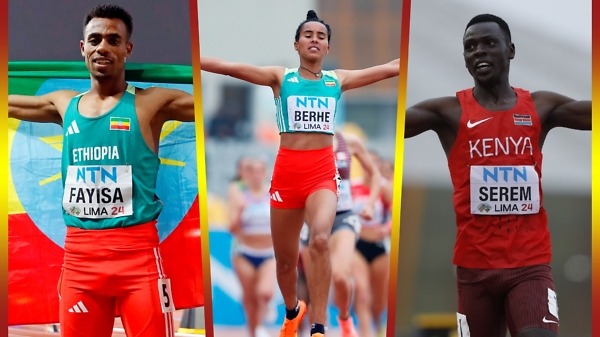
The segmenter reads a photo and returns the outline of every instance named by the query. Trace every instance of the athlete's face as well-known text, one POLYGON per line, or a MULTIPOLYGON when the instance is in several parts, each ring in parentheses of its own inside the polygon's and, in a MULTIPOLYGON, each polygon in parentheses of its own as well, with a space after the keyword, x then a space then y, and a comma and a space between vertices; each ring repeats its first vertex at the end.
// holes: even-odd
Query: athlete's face
POLYGON ((514 58, 515 51, 514 44, 507 41, 507 38, 498 24, 494 22, 482 22, 470 26, 465 32, 463 39, 463 53, 465 65, 469 72, 476 82, 484 84, 488 83, 492 83, 504 78, 508 81, 508 76, 510 60, 514 58))
POLYGON ((383 177, 391 181, 393 181, 394 173, 394 164, 392 161, 388 160, 383 160, 380 166, 380 170, 383 177))
POLYGON ((239 180, 245 183, 247 183, 248 182, 251 163, 251 159, 247 158, 244 158, 239 161, 238 166, 238 172, 239 180))
POLYGON ((328 52, 329 48, 327 29, 324 24, 317 22, 305 22, 301 29, 298 41, 294 41, 294 46, 301 58, 304 58, 313 61, 321 61, 328 52))
POLYGON ((263 162, 258 160, 254 160, 249 164, 248 171, 248 177, 247 175, 248 180, 247 182, 249 186, 258 188, 258 187, 262 186, 266 176, 266 171, 265 166, 263 162))
POLYGON ((130 56, 133 46, 129 39, 126 26, 120 19, 94 18, 86 25, 84 32, 84 39, 80 43, 81 53, 85 60, 86 65, 92 76, 96 78, 117 77, 122 75, 126 58, 130 56))

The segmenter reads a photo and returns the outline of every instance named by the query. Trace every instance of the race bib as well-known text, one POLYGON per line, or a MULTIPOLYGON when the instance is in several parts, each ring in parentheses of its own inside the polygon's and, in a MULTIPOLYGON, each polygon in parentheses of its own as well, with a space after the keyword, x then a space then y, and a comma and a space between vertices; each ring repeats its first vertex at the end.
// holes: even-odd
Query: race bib
POLYGON ((132 168, 128 165, 90 165, 86 166, 68 166, 67 171, 63 196, 63 207, 66 213, 79 218, 91 218, 95 219, 106 218, 112 218, 126 216, 133 214, 132 199, 132 168))
POLYGON ((558 319, 559 317, 558 313, 557 296, 555 291, 549 288, 548 289, 548 309, 550 313, 551 314, 558 319))
POLYGON ((335 113, 337 103, 335 98, 331 97, 307 96, 291 96, 287 98, 289 130, 293 131, 310 132, 322 132, 333 133, 335 113))
POLYGON ((310 234, 309 228, 307 224, 305 223, 304 222, 300 232, 300 240, 303 244, 307 245, 309 240, 310 234))
POLYGON ((540 204, 539 177, 534 166, 471 166, 470 173, 470 192, 471 214, 484 215, 529 214, 535 214, 539 212, 540 204))
POLYGON ((457 312, 457 329, 458 337, 470 337, 470 331, 466 315, 457 312))
POLYGON ((338 187, 338 194, 337 211, 351 210, 353 205, 352 200, 351 190, 351 186, 350 181, 346 180, 341 180, 338 187))

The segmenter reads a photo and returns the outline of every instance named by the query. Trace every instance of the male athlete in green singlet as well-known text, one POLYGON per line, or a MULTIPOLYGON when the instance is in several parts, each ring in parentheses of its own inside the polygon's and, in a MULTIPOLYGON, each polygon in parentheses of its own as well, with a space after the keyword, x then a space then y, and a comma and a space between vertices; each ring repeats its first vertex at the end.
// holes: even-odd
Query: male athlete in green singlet
POLYGON ((91 89, 84 93, 62 90, 39 96, 9 95, 9 117, 35 122, 51 122, 64 126, 62 165, 64 219, 67 226, 64 265, 59 285, 61 336, 112 336, 115 308, 119 310, 127 335, 144 336, 173 336, 172 314, 174 310, 168 277, 162 271, 156 220, 162 209, 162 204, 155 194, 156 179, 160 161, 157 155, 160 132, 163 125, 167 120, 194 121, 193 97, 182 91, 155 87, 146 89, 135 88, 125 81, 125 61, 131 54, 133 46, 131 41, 132 21, 130 14, 118 6, 102 5, 93 9, 84 19, 84 38, 80 43, 81 52, 90 74, 91 89))

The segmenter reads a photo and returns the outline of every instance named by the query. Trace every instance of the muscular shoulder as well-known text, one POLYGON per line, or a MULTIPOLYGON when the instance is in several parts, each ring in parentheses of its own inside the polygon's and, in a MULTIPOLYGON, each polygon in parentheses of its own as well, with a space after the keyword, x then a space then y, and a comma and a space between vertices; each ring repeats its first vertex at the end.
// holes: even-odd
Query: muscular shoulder
POLYGON ((459 102, 456 96, 445 96, 425 100, 413 106, 412 108, 423 113, 427 113, 432 115, 432 117, 438 118, 442 122, 448 123, 450 121, 456 121, 460 118, 461 112, 461 107, 459 102))
POLYGON ((566 103, 574 101, 573 99, 563 95, 554 92, 548 91, 537 91, 531 93, 532 98, 536 109, 541 119, 544 121, 548 114, 558 107, 566 103))
POLYGON ((554 92, 548 91, 537 91, 531 93, 532 98, 534 103, 538 109, 543 108, 553 108, 557 106, 568 102, 573 101, 573 99, 563 95, 554 92))
POLYGON ((241 204, 242 204, 243 198, 243 194, 244 188, 242 183, 235 181, 237 182, 231 182, 228 187, 227 196, 228 199, 230 203, 241 204))
POLYGON ((456 96, 443 96, 445 97, 440 97, 428 99, 421 102, 415 105, 415 107, 421 107, 431 111, 441 113, 453 110, 460 109, 460 104, 456 96))
POLYGON ((183 121, 190 121, 194 120, 194 100, 192 95, 182 90, 158 87, 151 87, 146 89, 136 88, 136 108, 143 110, 148 115, 156 115, 157 113, 163 115, 165 121, 171 119, 183 121))
POLYGON ((439 134, 446 133, 457 130, 461 114, 461 109, 460 104, 457 98, 453 96, 446 96, 426 100, 416 104, 407 109, 405 121, 405 137, 409 138, 429 130, 433 130, 439 134))
POLYGON ((136 88, 135 95, 136 106, 146 111, 150 111, 155 113, 169 107, 169 109, 176 108, 187 108, 187 105, 193 105, 193 96, 182 90, 157 87, 150 87, 144 89, 140 88, 136 88), (184 107, 180 106, 184 104, 184 107))
POLYGON ((592 105, 591 100, 576 100, 566 96, 552 92, 544 91, 540 91, 532 94, 534 104, 541 122, 545 126, 546 130, 556 127, 563 127, 581 130, 591 130, 592 105))
POLYGON ((70 90, 59 90, 43 95, 50 103, 54 105, 60 114, 63 115, 66 110, 71 99, 80 93, 76 91, 70 90))
POLYGON ((190 95, 185 92, 180 90, 160 87, 151 87, 147 88, 136 88, 136 99, 145 102, 155 104, 162 102, 165 103, 173 100, 177 98, 186 95, 190 95))
POLYGON ((66 99, 68 100, 81 93, 73 90, 58 90, 47 94, 47 96, 51 96, 56 98, 57 99, 66 99))
POLYGON ((74 97, 80 93, 76 91, 70 90, 59 90, 43 95, 47 97, 54 103, 57 104, 63 104, 67 103, 74 97))

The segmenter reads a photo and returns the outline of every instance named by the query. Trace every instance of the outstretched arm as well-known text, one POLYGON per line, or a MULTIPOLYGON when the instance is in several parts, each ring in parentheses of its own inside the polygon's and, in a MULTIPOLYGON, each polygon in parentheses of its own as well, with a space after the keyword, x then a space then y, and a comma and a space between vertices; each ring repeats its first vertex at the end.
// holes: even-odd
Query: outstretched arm
POLYGON ((279 86, 283 77, 284 67, 276 66, 267 66, 261 67, 248 64, 230 62, 221 60, 216 58, 201 57, 201 70, 214 73, 230 76, 253 84, 267 86, 274 88, 279 86))
POLYGON ((351 136, 345 136, 351 153, 357 158, 360 164, 370 178, 368 182, 370 189, 369 198, 365 206, 361 211, 361 216, 368 220, 372 219, 375 205, 380 196, 381 190, 381 183, 382 177, 379 169, 370 157, 368 152, 362 141, 355 137, 351 136))
POLYGON ((8 100, 8 117, 33 122, 51 123, 62 124, 62 117, 70 99, 78 93, 72 91, 58 91, 43 95, 37 96, 15 95, 9 95, 8 100))
POLYGON ((557 125, 558 126, 582 130, 591 130, 592 119, 591 114, 592 109, 590 100, 585 101, 575 101, 564 104, 558 107, 553 112, 552 117, 557 125))
POLYGON ((591 101, 587 100, 577 101, 568 97, 556 93, 542 91, 533 94, 537 109, 543 124, 548 130, 555 127, 563 127, 581 130, 591 130, 591 118, 592 112, 591 101))
POLYGON ((229 228, 230 232, 234 235, 238 234, 240 230, 241 220, 241 214, 243 210, 244 206, 243 197, 238 184, 234 182, 229 185, 227 197, 227 204, 229 212, 229 228))
POLYGON ((398 76, 399 72, 399 58, 384 64, 358 70, 349 70, 339 69, 335 70, 341 85, 342 91, 353 89, 369 85, 382 80, 398 76))
POLYGON ((437 98, 426 100, 414 105, 406 110, 405 121, 405 138, 409 138, 420 134, 429 130, 439 131, 445 123, 443 116, 441 107, 442 107, 456 98, 451 97, 445 97, 441 98, 437 98))
POLYGON ((152 96, 160 97, 162 100, 162 104, 159 112, 163 122, 169 120, 175 120, 185 122, 191 122, 195 120, 194 107, 194 100, 192 95, 180 90, 155 87, 156 92, 147 92, 152 96))

